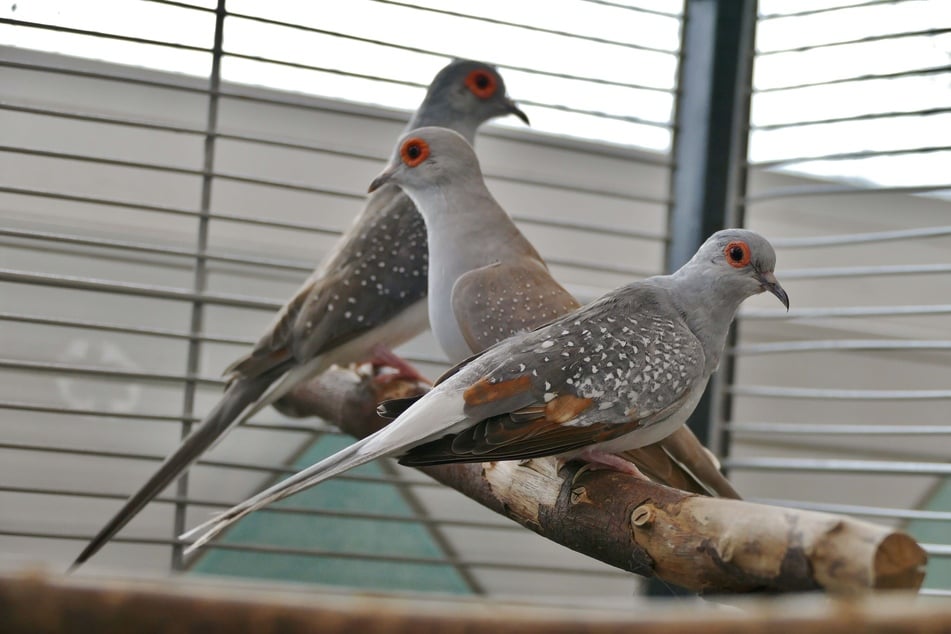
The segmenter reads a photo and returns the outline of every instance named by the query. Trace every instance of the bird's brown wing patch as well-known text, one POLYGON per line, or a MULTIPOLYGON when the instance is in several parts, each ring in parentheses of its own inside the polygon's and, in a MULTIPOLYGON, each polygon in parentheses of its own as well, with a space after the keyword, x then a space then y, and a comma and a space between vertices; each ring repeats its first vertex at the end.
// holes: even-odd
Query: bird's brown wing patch
POLYGON ((558 396, 546 403, 544 410, 544 417, 549 421, 559 424, 565 423, 575 418, 590 407, 593 402, 590 398, 579 397, 572 394, 564 394, 558 396))
POLYGON ((415 447, 399 459, 402 464, 416 466, 462 462, 478 462, 532 458, 559 454, 616 438, 636 430, 641 424, 635 420, 619 423, 595 423, 584 425, 571 425, 551 419, 549 413, 561 419, 573 411, 580 413, 591 407, 592 400, 570 396, 563 399, 549 410, 548 406, 559 399, 554 399, 543 407, 536 405, 509 414, 496 416, 482 421, 458 433, 415 447))
MULTIPOLYGON (((426 395, 419 395, 410 397, 386 400, 378 404, 377 409, 377 414, 384 418, 395 419, 409 408, 413 404, 426 395)), ((452 367, 437 378, 432 387, 436 387, 462 370, 470 363, 484 354, 485 351, 473 355, 452 367)))
POLYGON ((489 419, 452 436, 448 436, 413 448, 399 460, 402 465, 417 466, 452 463, 523 459, 555 455, 582 448, 593 443, 608 441, 634 431, 639 425, 635 421, 625 424, 601 423, 584 426, 552 426, 541 420, 523 427, 514 433, 499 426, 497 419, 489 419), (488 433, 498 444, 492 444, 485 441, 488 433))
MULTIPOLYGON (((491 406, 513 398, 524 398, 533 387, 529 375, 522 375, 511 380, 494 383, 482 378, 464 391, 463 398, 467 407, 491 406)), ((520 408, 507 415, 515 422, 532 422, 542 417, 559 424, 569 421, 588 408, 593 400, 575 396, 570 393, 555 398, 545 404, 534 404, 520 408)), ((384 418, 396 418, 424 396, 414 396, 406 398, 386 400, 377 406, 377 413, 384 418)))
POLYGON ((485 378, 480 379, 465 390, 463 396, 465 403, 467 407, 475 407, 506 400, 523 393, 530 391, 532 387, 531 377, 527 375, 522 375, 510 380, 496 382, 492 382, 485 378))

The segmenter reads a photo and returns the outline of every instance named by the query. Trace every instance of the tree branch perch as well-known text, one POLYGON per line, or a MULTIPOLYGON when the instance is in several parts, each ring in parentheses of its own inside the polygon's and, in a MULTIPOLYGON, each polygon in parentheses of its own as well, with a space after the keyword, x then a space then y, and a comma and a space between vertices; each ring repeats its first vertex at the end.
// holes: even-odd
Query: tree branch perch
MULTIPOLYGON (((575 461, 558 470, 554 459, 536 459, 523 464, 515 461, 424 467, 421 471, 487 507, 564 546, 633 573, 656 577, 700 593, 777 592, 820 590, 841 594, 858 594, 874 589, 918 589, 923 581, 926 553, 912 538, 901 532, 842 516, 695 495, 613 471, 589 470, 575 461)), ((279 408, 289 416, 321 416, 352 436, 363 437, 389 422, 376 416, 375 405, 381 400, 425 393, 426 387, 404 381, 382 383, 348 369, 334 368, 286 397, 279 408)))

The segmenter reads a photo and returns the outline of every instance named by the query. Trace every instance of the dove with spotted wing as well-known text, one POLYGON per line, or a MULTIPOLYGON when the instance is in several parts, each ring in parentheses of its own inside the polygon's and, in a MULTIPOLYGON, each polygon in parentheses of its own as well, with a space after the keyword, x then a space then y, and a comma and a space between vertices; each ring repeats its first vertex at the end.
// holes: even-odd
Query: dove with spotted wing
MULTIPOLYGON (((406 133, 386 170, 370 185, 371 190, 394 182, 404 189, 419 209, 428 226, 431 270, 428 299, 431 325, 439 343, 452 362, 458 363, 513 334, 533 329, 580 307, 575 298, 552 277, 544 261, 487 189, 476 154, 465 140, 445 129, 416 129, 406 133)), ((686 425, 658 444, 632 450, 626 456, 643 472, 668 485, 694 492, 736 498, 740 496, 719 470, 717 462, 686 425)), ((388 404, 381 413, 395 417, 415 399, 388 404)), ((622 465, 612 456, 609 460, 616 468, 622 465)))
MULTIPOLYGON (((510 337, 468 360, 386 427, 264 491, 183 535, 184 539, 197 538, 189 549, 198 548, 233 522, 255 510, 379 457, 396 456, 401 463, 415 465, 519 459, 555 455, 568 459, 575 456, 611 455, 660 441, 683 425, 696 405, 723 352, 729 328, 742 301, 751 296, 768 290, 788 307, 788 297, 774 276, 775 252, 766 239, 750 230, 730 229, 714 233, 690 260, 674 274, 651 277, 625 286, 538 329, 510 337)), ((429 153, 442 155, 442 144, 429 138, 429 153)))

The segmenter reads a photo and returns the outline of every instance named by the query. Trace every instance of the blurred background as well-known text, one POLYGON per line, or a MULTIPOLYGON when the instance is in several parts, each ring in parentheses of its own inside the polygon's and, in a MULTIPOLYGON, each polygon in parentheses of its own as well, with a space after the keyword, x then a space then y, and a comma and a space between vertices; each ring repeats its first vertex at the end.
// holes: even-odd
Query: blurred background
MULTIPOLYGON (((788 314, 766 296, 746 302, 730 354, 695 422, 746 499, 849 514, 911 532, 930 552, 926 593, 951 594, 951 420, 951 11, 944 0, 865 1, 850 0, 572 0, 460 3, 447 0, 249 1, 16 0, 0 6, 0 567, 40 561, 61 569, 179 440, 183 423, 199 420, 221 393, 220 371, 250 346, 362 207, 364 193, 432 77, 454 56, 495 62, 533 127, 506 118, 484 127, 476 145, 491 189, 572 293, 587 301, 614 287, 674 267, 700 226, 743 225, 766 234, 778 249, 777 273, 793 301, 788 314)), ((583 605, 623 604, 643 589, 637 578, 561 548, 390 461, 370 465, 246 519, 211 548, 184 562, 174 540, 176 517, 190 526, 350 441, 319 421, 286 419, 270 408, 231 435, 192 470, 186 487, 171 487, 84 568, 83 572, 212 574, 409 593, 492 596, 583 605)), ((446 366, 428 333, 398 350, 430 377, 446 366)))

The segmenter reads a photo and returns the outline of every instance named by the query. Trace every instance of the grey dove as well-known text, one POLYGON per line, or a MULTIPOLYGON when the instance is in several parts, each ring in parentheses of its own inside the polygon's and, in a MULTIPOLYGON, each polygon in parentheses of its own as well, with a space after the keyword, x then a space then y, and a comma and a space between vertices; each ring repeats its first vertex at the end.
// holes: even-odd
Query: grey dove
MULTIPOLYGON (((92 556, 162 490, 232 428, 335 363, 363 361, 375 356, 383 365, 395 365, 403 372, 419 376, 388 351, 426 329, 427 237, 425 225, 409 198, 394 185, 380 188, 369 196, 364 208, 324 262, 284 306, 251 352, 228 367, 229 383, 223 396, 197 427, 108 522, 76 558, 73 570, 92 556)), ((528 124, 528 118, 506 94, 504 82, 494 67, 480 62, 456 60, 438 72, 406 130, 429 124, 452 128, 471 142, 481 124, 492 118, 513 113, 528 124)))
MULTIPOLYGON (((512 336, 462 364, 389 425, 253 497, 183 535, 183 539, 195 539, 190 551, 204 544, 231 523, 253 511, 365 463, 384 456, 396 456, 402 464, 416 465, 520 459, 553 455, 568 459, 581 455, 614 466, 613 454, 658 442, 684 424, 695 407, 724 350, 729 327, 741 303, 750 296, 769 290, 788 308, 788 297, 774 275, 775 251, 766 239, 750 230, 729 229, 714 233, 688 262, 673 274, 651 277, 616 289, 590 304, 533 331, 512 336)), ((435 155, 443 149, 434 141, 428 150, 435 155)))
MULTIPOLYGON (((541 257, 488 190, 475 152, 465 140, 447 129, 423 128, 405 133, 389 166, 370 186, 371 191, 388 183, 396 183, 409 195, 426 222, 429 239, 430 267, 428 300, 430 323, 439 344, 455 364, 513 334, 533 329, 580 307, 576 299, 553 278, 541 257), (432 151, 433 143, 443 146, 438 153, 432 151)), ((664 483, 695 492, 738 498, 737 492, 719 470, 716 462, 688 427, 683 426, 659 444, 643 447, 626 456, 645 472, 664 483)), ((392 416, 414 399, 406 399, 400 404, 389 403, 382 411, 392 416)))

